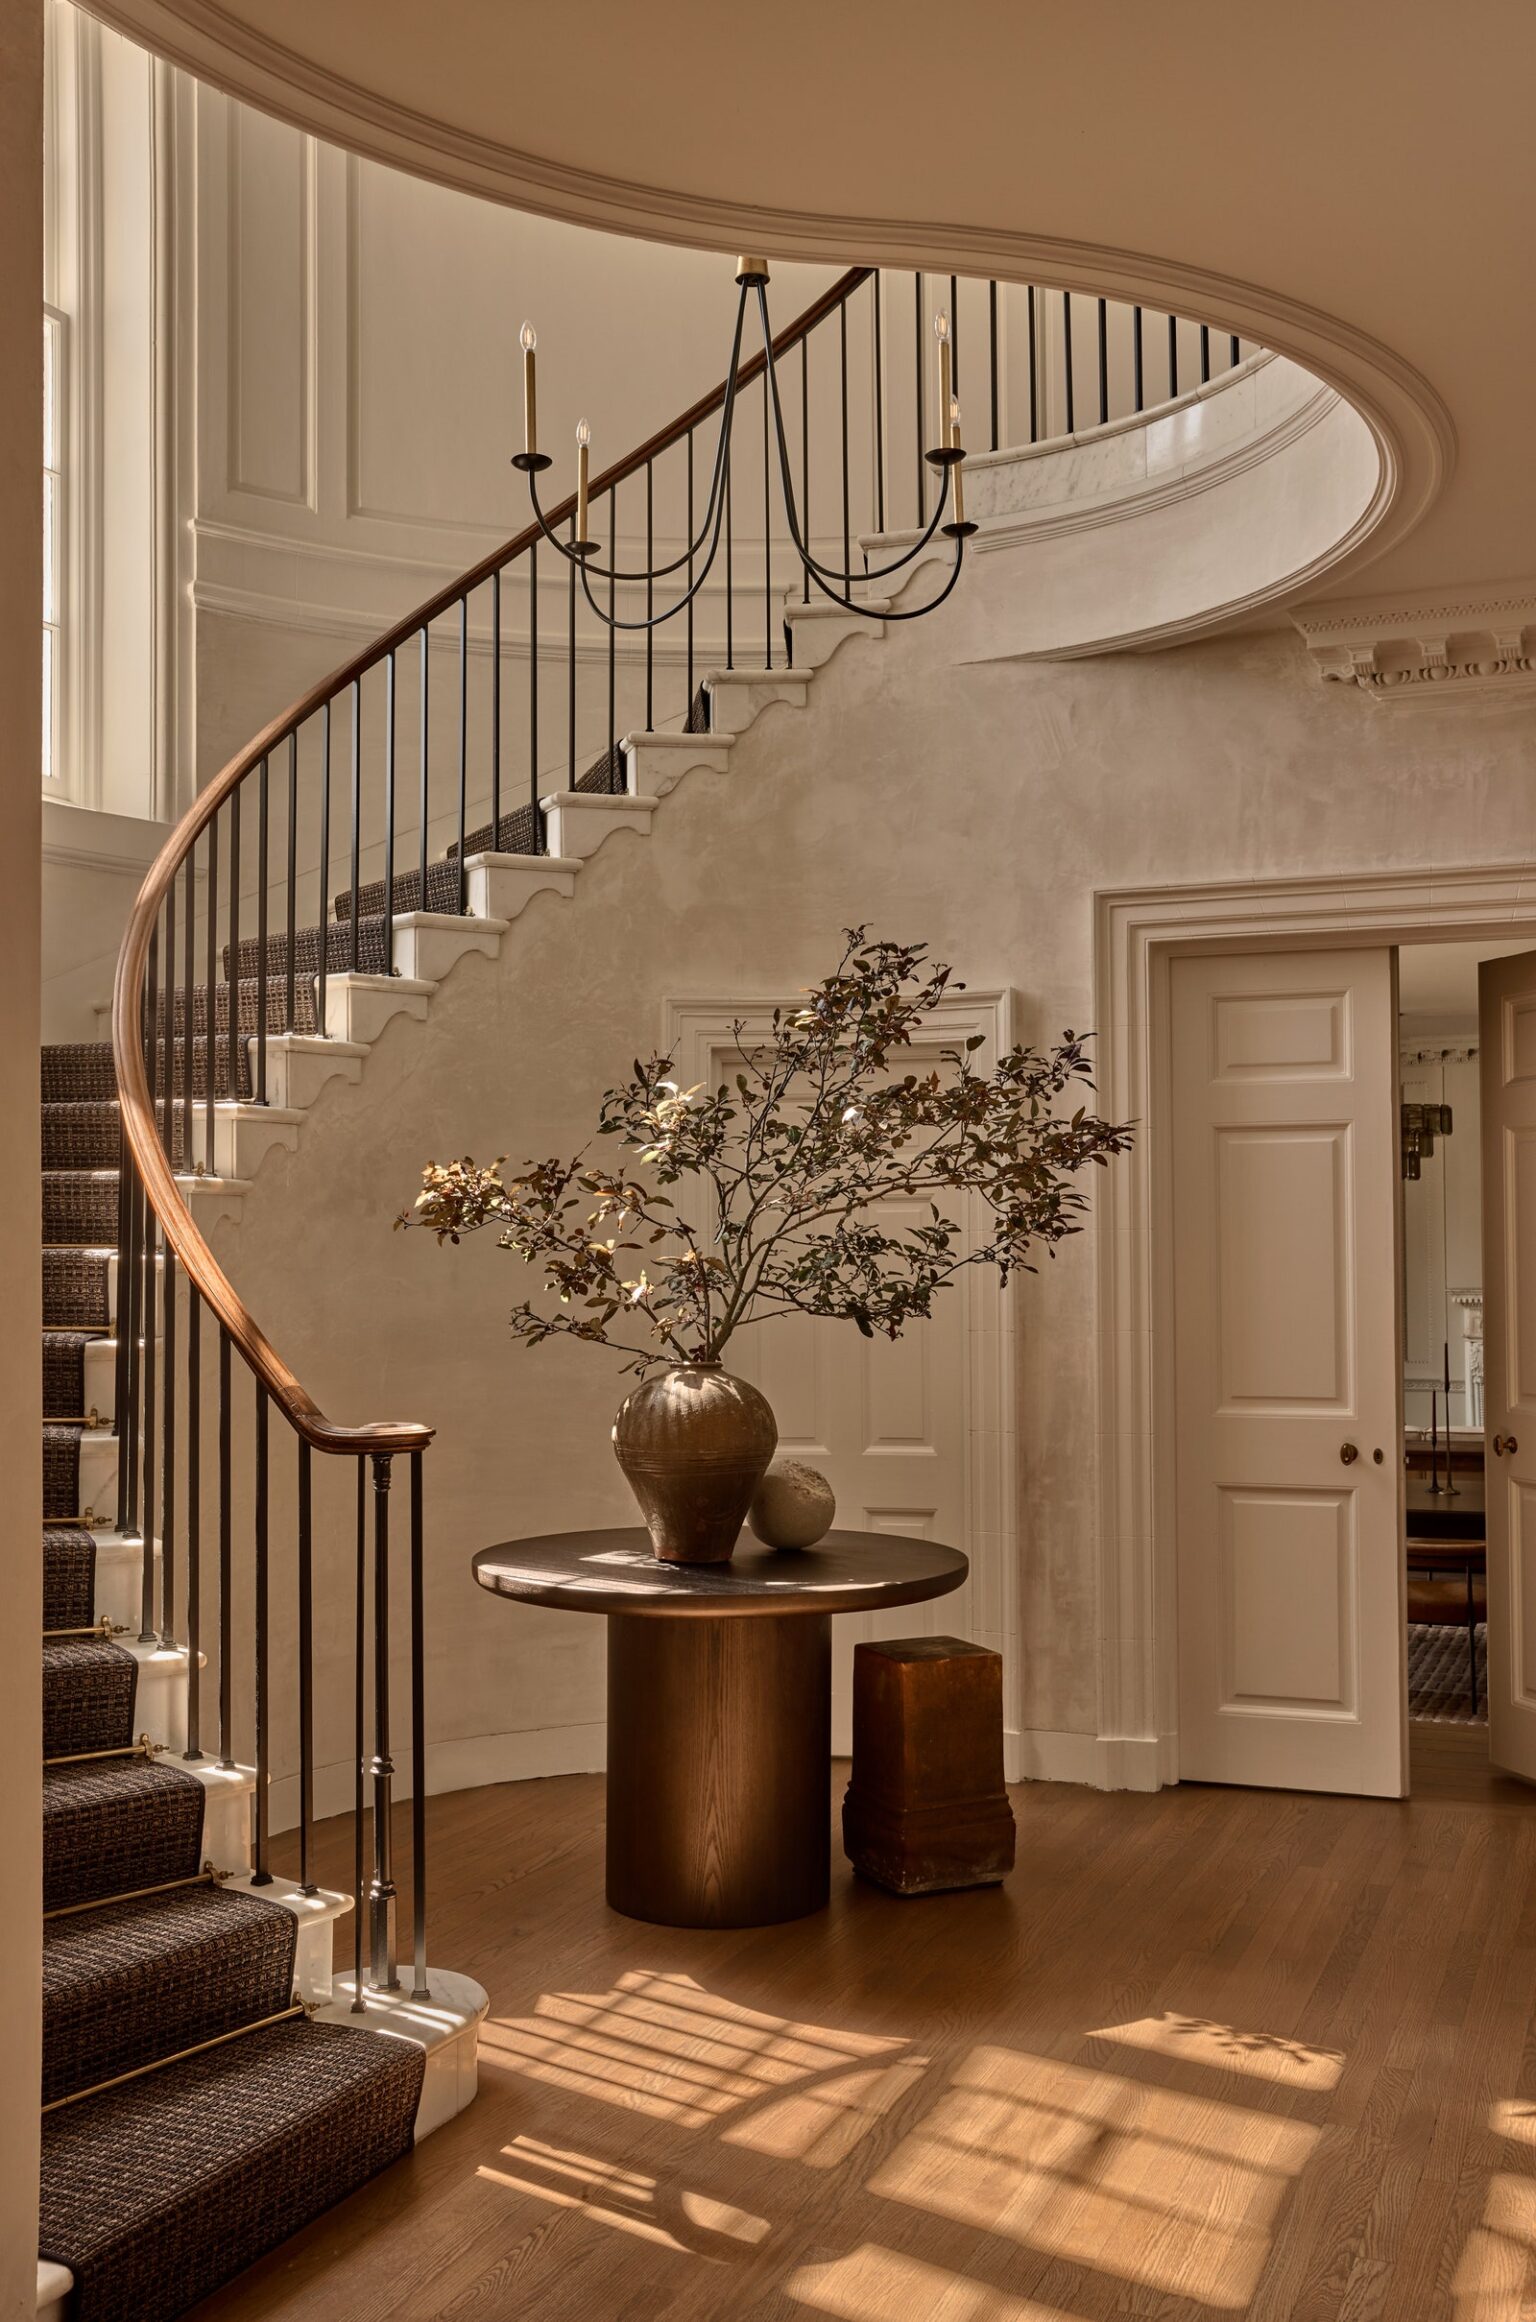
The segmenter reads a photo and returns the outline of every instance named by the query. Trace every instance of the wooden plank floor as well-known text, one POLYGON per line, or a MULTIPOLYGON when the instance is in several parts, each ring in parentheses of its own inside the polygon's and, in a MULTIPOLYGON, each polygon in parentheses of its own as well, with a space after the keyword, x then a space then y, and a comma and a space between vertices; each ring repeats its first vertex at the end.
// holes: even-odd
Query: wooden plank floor
POLYGON ((402 2164, 197 2311, 205 2322, 784 2322, 1189 2322, 1236 2315, 1288 2322, 1525 2322, 1536 2306, 1536 1796, 1487 1772, 1485 1735, 1416 1728, 1415 1798, 1400 1804, 1186 1786, 1149 1798, 1043 1785, 1018 1790, 1019 1867, 1006 1889, 900 1903, 836 1873, 830 1911, 780 1930, 704 1936, 647 1928, 602 1905, 602 1782, 587 1776, 457 1794, 432 1801, 434 1956, 479 1978, 492 1993, 478 2102, 402 2164))

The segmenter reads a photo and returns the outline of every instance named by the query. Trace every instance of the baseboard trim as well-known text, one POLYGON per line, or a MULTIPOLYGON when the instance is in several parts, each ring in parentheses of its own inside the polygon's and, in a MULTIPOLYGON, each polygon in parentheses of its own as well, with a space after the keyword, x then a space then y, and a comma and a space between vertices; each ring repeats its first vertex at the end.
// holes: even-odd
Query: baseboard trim
POLYGON ((1169 1768, 1167 1748, 1157 1737, 1106 1736, 1087 1733, 1030 1729, 1005 1737, 1005 1762, 1010 1780, 1074 1783, 1106 1791, 1156 1791, 1175 1778, 1169 1768))
MULTIPOLYGON (((602 1720, 579 1724, 452 1739, 428 1745, 428 1795, 507 1782, 603 1771, 607 1728, 602 1720)), ((1170 1737, 1119 1737, 1060 1731, 1006 1728, 1004 1735, 1004 1775, 1010 1783, 1041 1781, 1077 1784, 1103 1790, 1154 1791, 1175 1780, 1170 1737)), ((334 1761, 315 1768, 315 1813, 320 1818, 350 1811, 354 1796, 354 1771, 349 1761, 334 1761)), ((298 1778, 290 1773, 272 1784, 270 1826, 274 1834, 294 1828, 298 1819, 298 1778)), ((394 1794, 398 1802, 412 1795, 412 1766, 408 1751, 395 1760, 394 1794)))

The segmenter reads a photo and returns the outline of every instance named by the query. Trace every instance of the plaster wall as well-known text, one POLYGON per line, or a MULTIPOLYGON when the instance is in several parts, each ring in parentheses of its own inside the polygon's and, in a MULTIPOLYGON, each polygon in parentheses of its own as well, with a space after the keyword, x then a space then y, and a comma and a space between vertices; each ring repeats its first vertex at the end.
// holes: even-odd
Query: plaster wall
MULTIPOLYGON (((292 1156, 273 1155, 217 1247, 284 1354, 336 1418, 420 1416, 440 1429, 428 1465, 433 1784, 592 1764, 600 1746, 602 1639, 581 1618, 517 1610, 481 1596, 467 1571, 475 1547, 524 1531, 628 1519, 607 1432, 621 1389, 610 1359, 589 1348, 513 1349, 504 1316, 523 1286, 511 1260, 482 1242, 451 1251, 388 1230, 429 1155, 549 1154, 580 1143, 609 1080, 656 1041, 667 997, 789 995, 831 964, 844 925, 926 940, 974 986, 1012 986, 1023 1039, 1094 1024, 1093 893, 1115 887, 1482 863, 1522 866, 1536 854, 1536 708, 1515 700, 1386 709, 1320 681, 1295 639, 1274 632, 1077 662, 965 661, 963 640, 940 620, 845 645, 815 681, 806 710, 770 709, 733 751, 728 775, 693 774, 664 804, 649 839, 615 836, 582 874, 574 904, 539 897, 519 921, 500 961, 465 960, 441 990, 424 1027, 398 1020, 383 1034, 356 1089, 331 1085, 292 1156)), ((1095 1734, 1099 1475, 1094 1241, 1085 1234, 1010 1294, 1017 1337, 1021 1657, 1017 1709, 1027 1737, 1095 1734)))

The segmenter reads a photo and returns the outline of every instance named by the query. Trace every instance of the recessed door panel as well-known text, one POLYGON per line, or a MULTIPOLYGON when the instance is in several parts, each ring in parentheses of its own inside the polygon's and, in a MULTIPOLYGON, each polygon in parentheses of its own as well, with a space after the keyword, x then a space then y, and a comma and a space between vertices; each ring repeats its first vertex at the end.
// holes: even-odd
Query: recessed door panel
POLYGON ((1508 1278, 1505 1305, 1508 1379, 1511 1405, 1536 1405, 1536 1124, 1506 1127, 1504 1184, 1508 1278))
POLYGON ((1346 1077, 1349 1070, 1349 993, 1325 992, 1313 994, 1216 995, 1212 1008, 1213 1079, 1279 1079, 1296 1076, 1309 1081, 1327 1075, 1346 1077))
POLYGON ((1406 1726, 1400 1510, 1395 966, 1388 950, 1179 959, 1170 968, 1172 1278, 1179 1668, 1178 1761, 1182 1778, 1393 1795, 1402 1793, 1406 1726))
POLYGON ((1231 1490, 1222 1493, 1218 1522, 1223 1556, 1222 1581, 1225 1642, 1224 1707, 1246 1710, 1317 1708, 1350 1713, 1356 1694, 1352 1493, 1231 1490), (1299 1605, 1311 1614, 1320 1608, 1327 1617, 1296 1618, 1299 1605))
POLYGON ((1496 1052, 1502 1054, 1506 1086, 1536 1078, 1536 994, 1522 993, 1511 994, 1503 1002, 1501 1016, 1501 1035, 1496 1052))
POLYGON ((1337 1407, 1348 1402, 1348 1252, 1342 1245, 1347 1230, 1349 1131, 1347 1126, 1219 1128, 1216 1166, 1221 1400, 1228 1405, 1274 1403, 1337 1407))

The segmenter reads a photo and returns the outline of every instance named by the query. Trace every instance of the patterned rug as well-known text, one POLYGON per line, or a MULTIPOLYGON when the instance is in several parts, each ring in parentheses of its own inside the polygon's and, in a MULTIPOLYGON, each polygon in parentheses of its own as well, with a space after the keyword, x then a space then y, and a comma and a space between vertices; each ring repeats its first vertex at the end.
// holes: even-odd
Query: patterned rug
POLYGON ((1485 1624, 1476 1628, 1478 1707, 1472 1708, 1467 1631, 1455 1626, 1413 1626, 1409 1628, 1408 1662, 1409 1716, 1414 1719, 1463 1725, 1487 1725, 1487 1632, 1485 1624))

